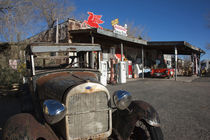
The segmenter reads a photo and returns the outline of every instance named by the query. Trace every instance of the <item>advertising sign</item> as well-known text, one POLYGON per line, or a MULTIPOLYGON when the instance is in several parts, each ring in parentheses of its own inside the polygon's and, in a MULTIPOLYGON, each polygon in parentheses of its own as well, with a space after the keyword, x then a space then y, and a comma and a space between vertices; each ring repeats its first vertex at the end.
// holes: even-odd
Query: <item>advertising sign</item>
POLYGON ((101 20, 102 15, 94 15, 94 13, 92 12, 87 12, 89 15, 88 20, 84 20, 84 21, 81 26, 84 27, 84 23, 85 24, 87 28, 87 25, 94 28, 98 28, 103 29, 99 24, 103 24, 105 22, 101 20))
POLYGON ((117 19, 111 21, 112 26, 113 26, 119 23, 118 17, 117 19))
POLYGON ((117 34, 124 35, 122 36, 127 36, 127 26, 125 23, 124 27, 120 25, 116 24, 112 27, 114 28, 113 32, 117 34))
POLYGON ((12 69, 17 70, 17 65, 18 67, 19 60, 14 60, 10 59, 9 61, 9 65, 12 69))

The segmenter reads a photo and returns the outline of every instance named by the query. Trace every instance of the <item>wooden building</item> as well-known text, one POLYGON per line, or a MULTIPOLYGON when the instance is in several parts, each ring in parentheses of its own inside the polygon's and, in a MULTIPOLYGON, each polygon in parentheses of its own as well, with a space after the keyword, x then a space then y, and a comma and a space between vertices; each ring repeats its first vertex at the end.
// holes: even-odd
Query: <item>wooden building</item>
MULTIPOLYGON (((155 63, 156 59, 159 59, 165 54, 175 55, 176 59, 178 54, 187 55, 191 55, 193 64, 193 74, 198 74, 200 56, 204 51, 184 41, 162 41, 160 42, 148 41, 133 37, 129 36, 121 35, 116 33, 111 30, 97 28, 93 28, 86 26, 82 26, 82 22, 73 19, 69 19, 62 23, 57 26, 59 28, 54 27, 48 30, 42 32, 19 43, 19 44, 28 44, 36 42, 45 42, 56 43, 56 34, 58 35, 57 42, 62 43, 87 43, 100 44, 102 51, 100 54, 96 54, 93 52, 88 54, 91 61, 94 61, 94 57, 100 57, 100 61, 105 61, 109 62, 111 58, 112 59, 116 59, 119 61, 125 61, 130 60, 134 64, 141 64, 142 72, 145 67, 151 68, 155 63)), ((24 54, 24 45, 22 45, 21 49, 19 53, 23 56, 24 54)), ((4 47, 8 48, 8 44, 1 44, 0 51, 4 47)), ((0 57, 1 64, 9 60, 4 60, 0 57)), ((10 48, 15 45, 9 44, 10 48)), ((92 68, 94 68, 94 63, 92 63, 92 68)), ((143 73, 141 77, 144 77, 143 73)), ((2 51, 0 53, 4 53, 2 51)))

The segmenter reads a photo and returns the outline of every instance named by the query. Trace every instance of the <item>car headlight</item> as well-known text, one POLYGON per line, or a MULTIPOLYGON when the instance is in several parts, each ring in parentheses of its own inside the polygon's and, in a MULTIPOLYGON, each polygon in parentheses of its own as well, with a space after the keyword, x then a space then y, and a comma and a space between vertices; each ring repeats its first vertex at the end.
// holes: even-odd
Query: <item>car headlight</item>
POLYGON ((113 96, 113 99, 115 104, 118 109, 123 110, 127 108, 128 108, 128 107, 130 104, 132 100, 132 98, 131 93, 128 92, 124 90, 119 90, 115 92, 113 96))
POLYGON ((66 109, 64 105, 58 101, 50 99, 49 100, 45 100, 43 104, 43 113, 46 121, 50 124, 54 124, 58 122, 63 119, 66 114, 66 109))

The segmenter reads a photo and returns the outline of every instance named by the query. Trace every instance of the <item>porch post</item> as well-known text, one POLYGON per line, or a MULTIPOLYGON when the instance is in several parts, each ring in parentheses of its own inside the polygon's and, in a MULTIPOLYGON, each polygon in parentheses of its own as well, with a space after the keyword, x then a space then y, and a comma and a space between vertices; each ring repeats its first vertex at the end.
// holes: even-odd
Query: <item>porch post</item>
POLYGON ((144 79, 144 47, 142 45, 142 79, 144 79))
POLYGON ((85 54, 86 58, 87 67, 89 67, 89 52, 86 52, 86 56, 85 54))
POLYGON ((31 74, 34 75, 35 75, 35 70, 34 59, 34 55, 32 54, 30 55, 31 67, 31 74))
POLYGON ((177 47, 175 45, 175 82, 177 79, 177 47))
POLYGON ((194 71, 194 64, 195 66, 194 62, 195 64, 194 59, 194 54, 193 51, 191 56, 192 66, 192 74, 193 76, 195 72, 194 71))
POLYGON ((58 17, 56 20, 56 44, 60 43, 59 42, 59 35, 58 22, 58 17))
POLYGON ((91 33, 91 43, 94 44, 94 37, 91 33))
POLYGON ((121 61, 123 61, 123 43, 121 41, 121 61))
POLYGON ((100 62, 101 60, 100 61, 101 54, 100 56, 100 51, 97 51, 97 59, 98 57, 97 62, 97 68, 99 69, 100 62))
MULTIPOLYGON (((94 68, 94 54, 92 50, 90 53, 90 66, 93 70, 94 68)), ((94 37, 91 33, 91 43, 94 44, 94 37)))
POLYGON ((195 56, 195 74, 198 75, 198 57, 196 53, 195 56))
POLYGON ((199 69, 198 72, 199 70, 199 76, 201 76, 201 64, 200 57, 200 53, 198 56, 199 69))

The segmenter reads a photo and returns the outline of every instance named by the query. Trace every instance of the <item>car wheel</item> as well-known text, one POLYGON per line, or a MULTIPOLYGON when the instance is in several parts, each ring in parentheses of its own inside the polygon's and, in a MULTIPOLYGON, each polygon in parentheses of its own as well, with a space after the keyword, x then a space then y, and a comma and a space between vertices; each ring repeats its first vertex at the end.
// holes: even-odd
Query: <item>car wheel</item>
POLYGON ((163 140, 163 135, 160 127, 155 127, 151 126, 146 123, 142 121, 138 121, 137 120, 136 125, 130 137, 131 140, 141 140, 139 139, 144 140, 163 140))

